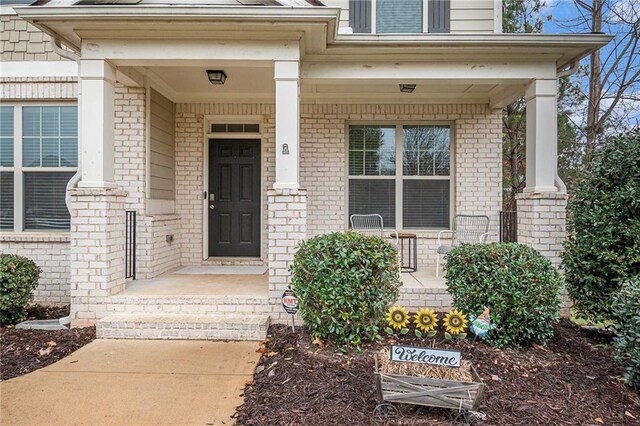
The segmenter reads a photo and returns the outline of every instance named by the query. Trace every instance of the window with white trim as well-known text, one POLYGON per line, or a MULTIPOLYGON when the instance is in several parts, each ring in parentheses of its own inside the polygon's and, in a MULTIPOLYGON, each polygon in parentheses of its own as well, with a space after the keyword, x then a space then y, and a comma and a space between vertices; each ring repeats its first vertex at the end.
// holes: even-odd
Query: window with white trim
POLYGON ((65 203, 66 185, 77 169, 78 146, 77 123, 77 107, 73 105, 16 105, 0 107, 0 231, 57 231, 70 229, 70 216, 65 203))
POLYGON ((386 228, 409 229, 449 229, 452 210, 452 163, 451 128, 447 125, 350 125, 348 152, 349 186, 348 214, 381 214, 386 228))

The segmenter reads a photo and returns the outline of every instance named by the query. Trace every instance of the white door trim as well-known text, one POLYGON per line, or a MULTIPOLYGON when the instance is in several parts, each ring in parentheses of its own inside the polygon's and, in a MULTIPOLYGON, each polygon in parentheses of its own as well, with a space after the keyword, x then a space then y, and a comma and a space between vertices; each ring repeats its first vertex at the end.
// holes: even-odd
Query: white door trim
POLYGON ((260 230, 260 257, 251 259, 264 259, 265 225, 264 214, 265 210, 264 195, 265 154, 264 137, 264 126, 263 117, 259 115, 204 115, 203 154, 203 173, 201 197, 202 203, 203 260, 210 259, 209 252, 209 242, 208 197, 210 193, 209 188, 209 139, 260 139, 260 144, 260 230), (210 131, 211 123, 222 124, 259 124, 259 133, 214 133, 210 131), (203 197, 206 191, 207 197, 203 197))

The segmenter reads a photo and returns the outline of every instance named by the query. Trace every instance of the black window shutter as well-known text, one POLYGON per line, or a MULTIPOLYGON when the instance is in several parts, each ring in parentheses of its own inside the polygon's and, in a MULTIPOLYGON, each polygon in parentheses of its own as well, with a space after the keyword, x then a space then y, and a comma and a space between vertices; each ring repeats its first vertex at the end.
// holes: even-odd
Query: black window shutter
POLYGON ((353 33, 371 33, 371 0, 349 0, 349 24, 353 31, 353 33))
POLYGON ((428 7, 428 33, 450 33, 450 0, 429 0, 428 7))

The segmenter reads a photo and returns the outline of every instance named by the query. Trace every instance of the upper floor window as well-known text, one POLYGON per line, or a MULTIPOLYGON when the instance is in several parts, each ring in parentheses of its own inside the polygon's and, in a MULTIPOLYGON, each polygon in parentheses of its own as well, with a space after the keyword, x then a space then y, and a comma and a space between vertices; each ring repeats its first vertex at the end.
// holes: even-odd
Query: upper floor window
POLYGON ((375 33, 379 34, 406 33, 420 33, 424 32, 435 33, 448 33, 450 29, 450 0, 349 0, 349 23, 354 33, 375 33))

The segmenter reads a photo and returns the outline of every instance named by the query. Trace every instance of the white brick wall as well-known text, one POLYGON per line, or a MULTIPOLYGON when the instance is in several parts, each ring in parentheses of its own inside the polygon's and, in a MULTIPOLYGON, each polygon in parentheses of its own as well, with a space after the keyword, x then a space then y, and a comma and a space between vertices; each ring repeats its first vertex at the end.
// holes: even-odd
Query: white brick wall
POLYGON ((125 217, 123 213, 127 192, 119 189, 82 189, 78 188, 71 191, 71 198, 73 205, 71 217, 70 245, 71 311, 72 327, 91 324, 107 313, 104 303, 107 297, 116 294, 125 288, 124 271, 125 217))
POLYGON ((262 152, 263 220, 264 228, 261 236, 262 248, 262 263, 266 264, 267 248, 267 235, 266 231, 267 215, 267 192, 273 185, 275 178, 275 163, 274 141, 275 135, 274 106, 261 104, 176 104, 176 135, 175 139, 176 151, 175 161, 176 167, 176 213, 181 217, 180 238, 181 264, 186 265, 195 265, 209 263, 203 260, 203 160, 205 152, 205 141, 203 136, 205 116, 262 116, 262 152))
POLYGON ((27 234, 13 235, 7 233, 0 236, 0 252, 6 254, 20 255, 33 260, 42 270, 41 277, 34 293, 34 301, 41 303, 65 305, 69 303, 70 298, 69 275, 69 236, 67 232, 57 235, 48 234, 45 236, 32 233, 27 234))
POLYGON ((129 192, 123 208, 137 212, 137 278, 152 278, 180 266, 180 259, 178 239, 179 235, 179 217, 173 214, 161 215, 146 215, 145 199, 147 194, 146 176, 147 164, 146 129, 146 93, 144 88, 118 86, 115 95, 115 130, 114 134, 115 162, 114 178, 119 187, 129 192), (167 236, 174 236, 173 242, 167 242, 167 236))
POLYGON ((74 77, 57 77, 35 78, 4 78, 0 77, 0 99, 5 100, 73 100, 77 99, 77 79, 74 77))
POLYGON ((281 311, 280 304, 281 295, 290 283, 289 267, 293 261, 299 243, 307 238, 307 191, 303 189, 270 189, 268 193, 268 227, 269 237, 268 241, 269 291, 270 302, 274 307, 274 311, 281 311))
MULTIPOLYGON (((301 157, 300 172, 301 186, 308 191, 308 214, 307 231, 309 237, 324 233, 343 230, 347 227, 347 209, 345 196, 346 176, 346 127, 348 122, 411 121, 454 121, 455 159, 455 212, 462 214, 487 214, 491 220, 492 239, 496 241, 498 230, 498 215, 502 205, 501 112, 491 110, 485 105, 303 105, 301 115, 301 157)), ((259 115, 263 117, 263 190, 265 194, 271 188, 274 178, 274 130, 273 105, 259 104, 177 104, 176 133, 177 213, 181 218, 181 263, 186 264, 203 264, 202 255, 203 203, 202 199, 204 142, 203 137, 205 115, 216 116, 259 115)), ((434 265, 437 231, 419 231, 419 264, 434 265)), ((268 236, 263 230, 263 246, 268 236)))
MULTIPOLYGON (((34 300, 39 303, 52 304, 69 304, 70 298, 69 233, 18 233, 7 232, 0 235, 0 252, 25 256, 35 261, 42 270, 38 286, 34 293, 34 300)), ((16 101, 33 102, 57 100, 75 100, 77 96, 77 79, 73 77, 27 78, 4 78, 0 76, 0 99, 4 101, 16 101)), ((27 41, 35 35, 30 31, 26 31, 26 22, 21 21, 24 27, 19 34, 27 34, 27 41)), ((27 50, 26 40, 15 41, 14 45, 19 50, 21 42, 27 50)), ((4 44, 8 43, 9 33, 2 32, 4 44)), ((7 24, 3 17, 3 26, 7 24)), ((15 55, 16 51, 7 53, 15 55)), ((4 51, 2 55, 6 60, 4 51)), ((38 59, 35 55, 32 59, 38 59)))

